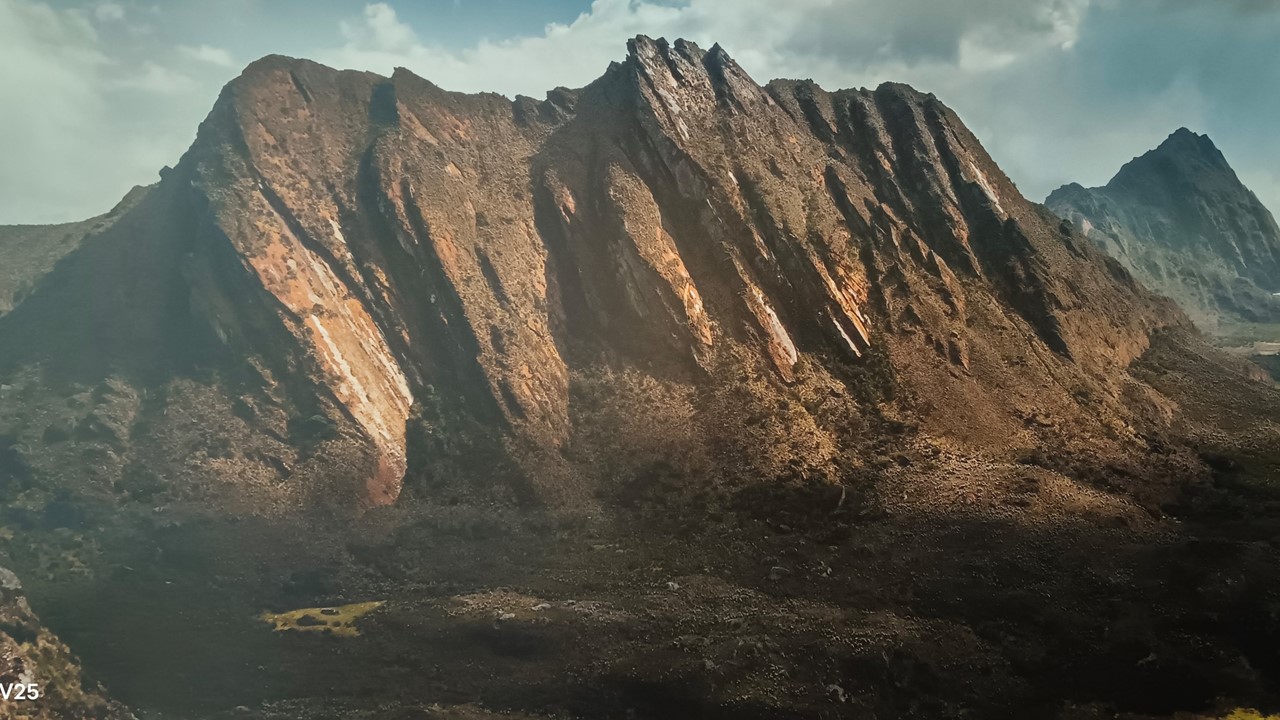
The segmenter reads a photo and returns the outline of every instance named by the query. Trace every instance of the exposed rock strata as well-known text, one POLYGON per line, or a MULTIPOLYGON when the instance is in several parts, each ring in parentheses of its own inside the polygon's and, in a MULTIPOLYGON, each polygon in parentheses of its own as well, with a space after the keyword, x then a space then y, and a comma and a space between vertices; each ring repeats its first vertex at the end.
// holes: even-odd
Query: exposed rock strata
MULTIPOLYGON (((1043 207, 1026 201, 954 113, 935 98, 901 85, 830 93, 809 82, 777 81, 762 88, 722 50, 640 37, 599 80, 580 90, 556 89, 543 100, 449 93, 401 68, 388 78, 278 57, 260 59, 227 86, 185 158, 139 206, 71 255, 0 326, 5 366, 100 381, 107 370, 142 386, 194 375, 232 410, 216 417, 267 444, 235 461, 236 477, 262 477, 261 486, 286 487, 330 452, 362 479, 357 493, 368 505, 393 502, 412 463, 407 427, 427 427, 426 447, 468 427, 482 428, 486 441, 467 440, 492 466, 500 454, 543 500, 558 493, 556 478, 579 477, 596 419, 575 403, 575 390, 608 372, 621 383, 635 371, 669 388, 679 416, 702 426, 688 435, 694 445, 728 425, 693 388, 726 388, 759 362, 772 369, 749 392, 763 407, 788 396, 787 384, 824 383, 848 389, 870 377, 933 430, 965 442, 1008 445, 1029 427, 1023 419, 1052 406, 1065 424, 1125 423, 1126 366, 1145 350, 1151 332, 1185 320, 1043 207)), ((846 432, 806 419, 819 452, 796 451, 796 463, 835 463, 846 432)), ((121 441, 144 445, 174 422, 155 398, 138 412, 152 430, 121 441)), ((225 476, 232 461, 210 454, 200 473, 225 476)), ((755 445, 794 442, 793 427, 755 445)), ((883 412, 869 396, 856 413, 883 412)), ((729 415, 748 418, 744 404, 731 404, 729 415)))

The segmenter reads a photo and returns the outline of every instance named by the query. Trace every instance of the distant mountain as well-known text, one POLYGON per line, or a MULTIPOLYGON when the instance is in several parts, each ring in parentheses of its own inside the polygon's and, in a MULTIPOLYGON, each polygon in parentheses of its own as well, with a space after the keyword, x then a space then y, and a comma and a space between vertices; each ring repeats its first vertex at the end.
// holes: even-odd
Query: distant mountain
POLYGON ((1176 299, 1205 329, 1216 330, 1219 321, 1280 322, 1280 240, 1280 229, 1271 213, 1240 180, 1210 139, 1183 128, 1172 134, 1161 146, 1126 164, 1105 187, 1086 189, 1077 184, 1066 185, 1051 194, 1045 203, 1123 263, 1148 287, 1176 299))

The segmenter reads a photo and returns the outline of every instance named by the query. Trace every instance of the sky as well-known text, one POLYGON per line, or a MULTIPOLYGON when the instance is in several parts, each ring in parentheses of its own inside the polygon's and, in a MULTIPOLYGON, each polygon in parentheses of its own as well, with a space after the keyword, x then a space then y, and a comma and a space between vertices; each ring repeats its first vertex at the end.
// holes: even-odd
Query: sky
POLYGON ((826 88, 871 87, 892 79, 934 93, 957 111, 1028 198, 1039 201, 1062 183, 1104 184, 1124 162, 1154 147, 1180 126, 1211 135, 1245 182, 1276 212, 1280 205, 1280 0, 384 0, 0 0, 0 224, 68 222, 107 212, 133 185, 154 183, 162 166, 176 164, 223 86, 251 61, 272 52, 386 74, 401 65, 447 89, 541 96, 554 86, 584 86, 625 54, 625 40, 638 34, 721 44, 760 83, 776 77, 813 79, 826 88))

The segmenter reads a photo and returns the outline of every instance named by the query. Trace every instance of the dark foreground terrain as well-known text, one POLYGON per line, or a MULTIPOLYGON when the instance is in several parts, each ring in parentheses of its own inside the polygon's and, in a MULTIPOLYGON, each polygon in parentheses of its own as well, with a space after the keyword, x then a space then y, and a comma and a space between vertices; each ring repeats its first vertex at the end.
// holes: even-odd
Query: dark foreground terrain
POLYGON ((191 149, 162 179, 83 231, 0 228, 0 248, 19 263, 0 280, 0 563, 18 573, 34 614, 0 630, 16 661, 60 639, 80 657, 86 684, 63 648, 44 719, 124 712, 165 720, 256 718, 1214 718, 1280 710, 1280 389, 1263 368, 1213 347, 1171 301, 1151 293, 1069 224, 1022 197, 956 115, 934 97, 900 85, 830 93, 809 82, 756 83, 721 49, 638 37, 595 84, 534 99, 449 93, 401 69, 388 78, 271 56, 226 87, 191 149))
POLYGON ((688 490, 653 477, 593 515, 558 514, 459 501, 447 506, 412 500, 345 522, 301 516, 227 517, 184 506, 140 508, 108 517, 86 508, 71 528, 46 513, 3 543, 45 622, 79 653, 90 675, 145 718, 463 718, 513 714, 530 717, 923 717, 1222 717, 1238 706, 1280 709, 1280 586, 1277 391, 1215 382, 1224 369, 1213 355, 1194 356, 1171 340, 1152 349, 1134 369, 1185 407, 1189 419, 1177 434, 1150 437, 1149 465, 1128 465, 1050 447, 1003 464, 961 452, 905 429, 865 473, 833 483, 804 481, 688 490), (273 631, 261 612, 330 607, 371 601, 386 603, 356 623, 360 635, 273 631))

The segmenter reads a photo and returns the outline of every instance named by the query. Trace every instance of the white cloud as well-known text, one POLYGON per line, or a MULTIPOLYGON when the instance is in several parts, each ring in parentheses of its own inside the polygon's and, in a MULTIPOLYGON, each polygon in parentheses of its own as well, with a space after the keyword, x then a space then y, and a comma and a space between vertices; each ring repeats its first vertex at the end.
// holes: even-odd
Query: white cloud
POLYGON ((346 42, 341 48, 319 54, 318 59, 332 65, 387 73, 395 66, 404 66, 449 89, 538 95, 555 86, 586 84, 602 73, 607 64, 625 52, 624 40, 639 33, 690 36, 688 18, 703 12, 701 0, 683 8, 626 0, 595 0, 590 11, 569 25, 549 24, 543 35, 500 41, 482 41, 474 47, 456 52, 418 41, 413 30, 398 18, 393 8, 381 2, 367 6, 361 16, 344 21, 340 27, 346 42))
POLYGON ((105 106, 93 79, 108 59, 95 49, 96 33, 80 13, 54 10, 45 5, 11 0, 0 0, 0 86, 6 99, 6 111, 0 114, 0 137, 6 138, 4 172, 0 172, 0 217, 18 217, 34 219, 57 216, 56 206, 83 189, 76 168, 90 149, 82 140, 87 119, 105 112, 105 106))
POLYGON ((401 65, 448 89, 540 96, 551 87, 587 85, 624 54, 624 40, 638 34, 722 44, 760 82, 775 77, 813 78, 827 88, 870 86, 893 79, 936 93, 962 116, 1028 196, 1038 200, 1062 182, 1103 183, 1126 160, 1154 146, 1180 124, 1210 134, 1264 200, 1280 210, 1280 183, 1274 171, 1280 140, 1267 123, 1280 114, 1280 95, 1264 91, 1280 83, 1280 2, 1266 0, 974 0, 596 0, 580 17, 527 36, 444 45, 414 31, 388 2, 372 2, 348 17, 315 15, 305 27, 292 21, 249 44, 242 36, 185 38, 173 18, 200 6, 196 0, 148 13, 142 5, 126 19, 104 2, 77 10, 56 10, 54 0, 0 0, 0 96, 12 110, 0 115, 0 137, 19 139, 0 166, 0 219, 75 218, 105 209, 134 182, 149 181, 158 167, 175 162, 240 57, 286 51, 331 65, 387 73, 401 65), (144 39, 134 31, 134 15, 145 16, 155 31, 144 39), (204 41, 235 43, 233 52, 204 41))
POLYGON ((162 94, 175 94, 190 90, 195 86, 194 80, 183 73, 147 60, 138 71, 109 81, 107 87, 111 89, 130 90, 162 94))
POLYGON ((937 65, 981 71, 1010 65, 1031 52, 1072 47, 1087 0, 975 0, 963 3, 939 3, 935 0, 793 0, 783 5, 771 0, 689 0, 680 6, 656 0, 595 0, 589 11, 568 24, 548 24, 543 35, 496 42, 484 41, 459 53, 421 42, 389 4, 368 4, 361 15, 341 22, 345 45, 321 57, 334 64, 385 73, 401 64, 439 83, 460 90, 536 94, 558 85, 582 85, 598 76, 622 51, 622 43, 634 34, 688 38, 706 46, 719 41, 745 66, 763 77, 823 74, 838 82, 876 76, 886 70, 900 71, 937 65))
POLYGON ((157 62, 132 63, 99 35, 88 12, 57 8, 35 0, 0 0, 0 97, 4 97, 4 112, 0 113, 0 138, 4 138, 4 159, 0 166, 0 223, 48 223, 82 219, 109 210, 132 185, 153 182, 160 167, 174 163, 191 140, 199 122, 213 102, 219 82, 198 82, 157 62))
POLYGON ((399 20, 394 9, 386 3, 380 2, 367 5, 361 18, 340 21, 340 31, 350 44, 377 52, 390 53, 399 53, 412 52, 418 44, 416 33, 410 27, 399 20))
POLYGON ((235 67, 235 62, 230 52, 225 49, 208 45, 190 46, 182 45, 177 47, 181 54, 190 59, 222 67, 235 67))
POLYGON ((100 2, 94 6, 93 11, 94 17, 100 22, 106 23, 123 21, 125 17, 125 8, 116 2, 100 2))

